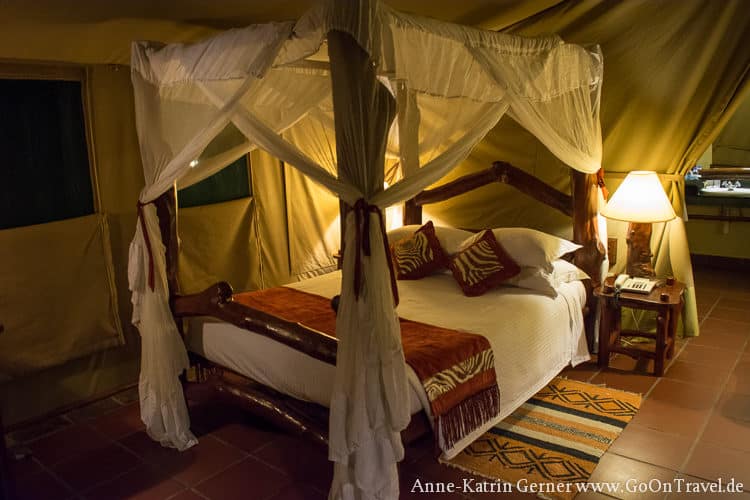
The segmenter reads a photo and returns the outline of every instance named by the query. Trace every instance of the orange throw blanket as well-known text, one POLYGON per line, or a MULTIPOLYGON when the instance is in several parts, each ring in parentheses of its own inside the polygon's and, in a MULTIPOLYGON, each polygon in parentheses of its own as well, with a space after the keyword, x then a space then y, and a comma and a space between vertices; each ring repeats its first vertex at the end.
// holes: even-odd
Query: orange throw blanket
MULTIPOLYGON (((449 449, 461 439, 498 414, 499 410, 499 393, 494 365, 494 356, 487 339, 479 335, 444 328, 408 320, 400 319, 402 342, 406 361, 416 373, 422 384, 428 397, 438 433, 438 441, 445 449, 449 449)), ((335 336, 336 317, 327 298, 285 287, 269 289, 233 295, 235 301, 258 310, 330 335, 335 336)))

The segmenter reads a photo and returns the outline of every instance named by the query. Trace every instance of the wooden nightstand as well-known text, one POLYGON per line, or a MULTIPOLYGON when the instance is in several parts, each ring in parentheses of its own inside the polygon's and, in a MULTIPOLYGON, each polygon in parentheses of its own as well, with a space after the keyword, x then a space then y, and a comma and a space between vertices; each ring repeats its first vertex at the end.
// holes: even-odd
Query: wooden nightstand
POLYGON ((676 327, 683 305, 684 284, 676 281, 657 287, 648 295, 644 294, 622 292, 617 297, 613 289, 614 277, 608 277, 602 287, 595 289, 595 295, 600 298, 601 316, 599 334, 599 366, 605 368, 609 365, 609 355, 613 352, 622 353, 635 358, 646 357, 655 360, 654 375, 663 376, 666 359, 671 359, 674 351, 676 327), (621 330, 621 307, 657 311, 657 324, 656 333, 644 332, 632 330, 621 330), (655 339, 655 344, 646 344, 641 348, 634 345, 626 346, 621 343, 621 339, 629 337, 646 337, 655 339))

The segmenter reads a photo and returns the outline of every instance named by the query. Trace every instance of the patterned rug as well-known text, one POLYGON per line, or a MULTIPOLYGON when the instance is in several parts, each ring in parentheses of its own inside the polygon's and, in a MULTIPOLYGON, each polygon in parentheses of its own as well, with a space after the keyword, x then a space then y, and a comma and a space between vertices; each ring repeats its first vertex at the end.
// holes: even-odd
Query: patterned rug
POLYGON ((443 463, 486 478, 507 483, 522 490, 538 493, 543 497, 568 500, 574 497, 578 490, 575 483, 584 483, 590 477, 600 458, 637 412, 642 401, 639 395, 557 377, 512 414, 478 439, 452 460, 443 463))

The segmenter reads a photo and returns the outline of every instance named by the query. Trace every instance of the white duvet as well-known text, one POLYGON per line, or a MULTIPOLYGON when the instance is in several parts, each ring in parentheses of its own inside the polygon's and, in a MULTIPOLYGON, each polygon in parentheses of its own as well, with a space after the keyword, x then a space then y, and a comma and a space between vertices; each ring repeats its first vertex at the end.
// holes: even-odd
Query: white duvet
MULTIPOLYGON (((580 281, 565 283, 557 288, 558 296, 554 298, 516 287, 499 287, 479 297, 465 297, 450 274, 438 274, 414 281, 399 281, 400 304, 397 312, 402 318, 483 335, 488 339, 493 349, 500 393, 500 415, 442 453, 445 458, 452 458, 477 437, 508 415, 543 387, 568 364, 576 365, 589 359, 581 310, 585 301, 585 289, 580 281)), ((215 320, 202 318, 190 321, 188 348, 212 361, 242 374, 278 391, 296 398, 328 406, 333 385, 334 367, 260 335, 254 335, 236 326, 215 320)), ((335 272, 290 285, 296 289, 329 298, 340 292, 340 272, 335 272)), ((410 409, 412 414, 424 409, 431 418, 428 400, 415 373, 407 367, 411 386, 410 409)))

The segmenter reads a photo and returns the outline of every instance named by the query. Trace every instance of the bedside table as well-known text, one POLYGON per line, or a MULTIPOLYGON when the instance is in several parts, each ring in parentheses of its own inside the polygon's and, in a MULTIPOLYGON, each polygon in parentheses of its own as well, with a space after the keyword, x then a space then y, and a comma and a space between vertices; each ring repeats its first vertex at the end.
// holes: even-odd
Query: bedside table
POLYGON ((613 352, 625 354, 635 358, 644 357, 655 360, 654 375, 663 376, 666 359, 671 359, 674 351, 676 327, 683 305, 684 284, 675 280, 670 284, 655 287, 650 294, 621 292, 617 298, 613 286, 615 277, 607 277, 602 287, 597 288, 594 293, 600 300, 601 316, 599 334, 599 348, 598 363, 600 367, 605 368, 609 365, 609 355, 613 352), (621 330, 621 307, 643 310, 652 310, 657 312, 656 333, 645 332, 633 330, 621 330), (643 337, 656 339, 653 349, 624 346, 620 341, 629 337, 643 337))

